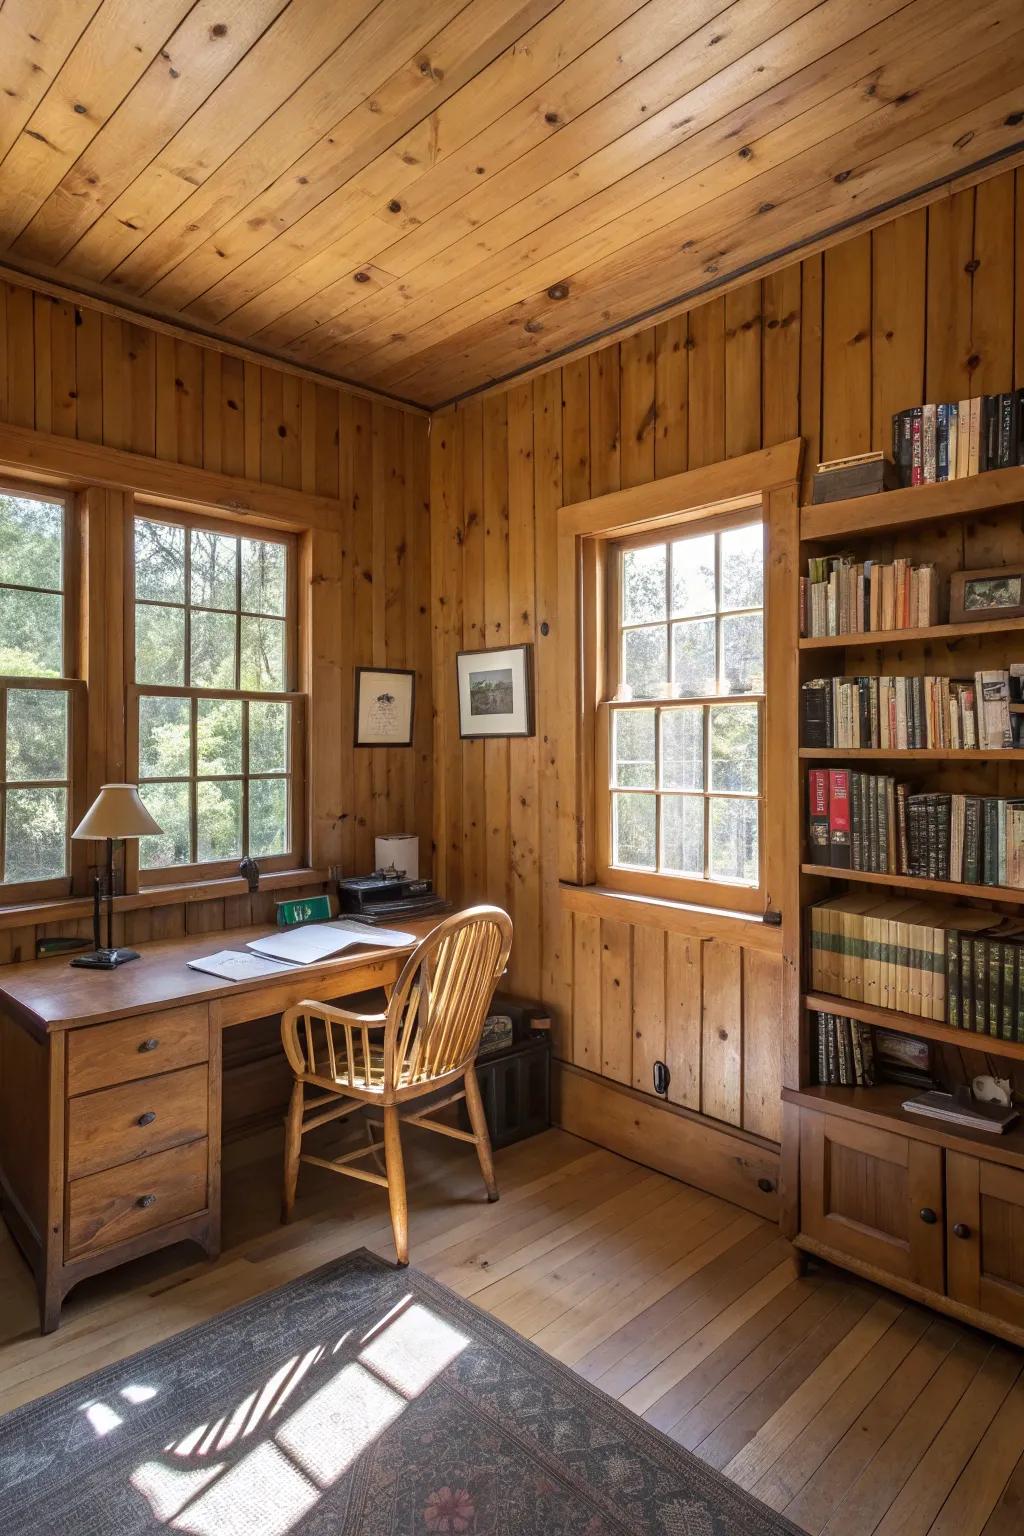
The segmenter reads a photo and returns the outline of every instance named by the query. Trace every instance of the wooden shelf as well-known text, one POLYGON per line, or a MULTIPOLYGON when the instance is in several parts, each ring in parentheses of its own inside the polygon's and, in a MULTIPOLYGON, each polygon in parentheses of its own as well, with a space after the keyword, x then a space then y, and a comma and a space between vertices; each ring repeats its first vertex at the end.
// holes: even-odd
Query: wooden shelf
POLYGON ((870 748, 824 748, 800 747, 799 754, 800 759, 835 761, 849 759, 882 761, 891 760, 980 762, 993 761, 1024 766, 1024 750, 1018 748, 981 750, 870 748))
POLYGON ((916 1091, 910 1086, 883 1082, 872 1089, 814 1085, 800 1089, 784 1088, 782 1095, 784 1101, 882 1128, 935 1145, 954 1148, 967 1146, 987 1160, 1015 1167, 1024 1167, 1024 1123, 1020 1122, 1002 1135, 960 1128, 905 1111, 901 1107, 903 1101, 916 1091))
POLYGON ((803 874, 865 883, 967 898, 977 898, 1019 904, 1024 904, 1024 890, 983 884, 932 879, 898 874, 886 874, 805 863, 800 866, 803 874))
POLYGON ((836 502, 802 506, 800 516, 800 539, 809 541, 832 542, 893 529, 904 529, 908 525, 971 515, 1024 502, 1024 467, 1010 467, 956 480, 895 490, 836 502))
POLYGON ((891 646, 909 642, 933 640, 941 642, 977 635, 1024 633, 1024 617, 999 620, 987 620, 974 623, 961 623, 902 629, 861 632, 822 637, 803 637, 798 642, 800 650, 825 650, 829 649, 891 646))
POLYGON ((970 1030, 955 1029, 944 1023, 828 994, 811 992, 805 995, 804 1002, 808 1010, 838 1014, 874 1026, 934 1040, 963 1049, 972 1049, 1003 1056, 1024 1060, 1024 1042, 1008 1041, 970 1030))

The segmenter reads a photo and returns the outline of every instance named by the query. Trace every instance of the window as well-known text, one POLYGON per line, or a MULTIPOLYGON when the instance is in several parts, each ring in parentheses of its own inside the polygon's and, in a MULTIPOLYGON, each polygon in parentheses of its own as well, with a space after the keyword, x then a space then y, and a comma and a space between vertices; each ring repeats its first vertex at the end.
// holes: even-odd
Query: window
POLYGON ((68 676, 73 664, 70 617, 65 600, 69 563, 67 511, 63 500, 0 488, 0 817, 0 866, 3 886, 17 886, 19 899, 70 892, 71 761, 74 729, 84 710, 83 689, 68 676))
POLYGON ((609 554, 607 701, 599 716, 604 731, 598 757, 608 766, 599 776, 599 857, 601 878, 611 885, 707 900, 711 884, 734 888, 719 895, 732 906, 755 907, 761 884, 760 853, 761 746, 764 708, 763 529, 748 513, 742 522, 733 514, 676 539, 648 536, 612 546, 609 554), (699 881, 704 890, 685 890, 699 881))
POLYGON ((153 516, 136 516, 134 527, 134 680, 137 771, 141 795, 163 832, 140 841, 139 864, 144 884, 180 878, 183 870, 202 875, 234 872, 245 854, 273 868, 295 863, 301 841, 301 785, 296 762, 300 747, 302 697, 292 692, 295 644, 294 545, 288 537, 153 516))

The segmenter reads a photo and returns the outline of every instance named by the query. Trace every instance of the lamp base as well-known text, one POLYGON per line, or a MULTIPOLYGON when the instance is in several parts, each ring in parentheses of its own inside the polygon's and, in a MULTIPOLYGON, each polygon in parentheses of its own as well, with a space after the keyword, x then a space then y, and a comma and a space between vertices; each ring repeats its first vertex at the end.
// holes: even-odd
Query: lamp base
POLYGON ((122 948, 109 949, 103 948, 73 958, 70 962, 71 966, 93 969, 113 969, 125 963, 139 958, 139 953, 131 948, 122 948))

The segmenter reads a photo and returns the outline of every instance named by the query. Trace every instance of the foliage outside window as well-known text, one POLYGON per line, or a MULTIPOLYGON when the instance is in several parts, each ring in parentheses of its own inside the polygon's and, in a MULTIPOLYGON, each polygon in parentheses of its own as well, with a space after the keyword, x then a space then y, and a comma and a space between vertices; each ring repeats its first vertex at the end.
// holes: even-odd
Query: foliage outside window
POLYGON ((76 687, 67 677, 65 595, 66 573, 66 508, 61 500, 0 489, 0 800, 0 864, 3 884, 34 888, 35 895, 65 887, 70 873, 69 838, 71 807, 71 718, 76 687))
POLYGON ((609 669, 612 699, 606 708, 608 783, 606 877, 617 872, 646 879, 720 884, 756 892, 760 885, 760 771, 764 689, 763 589, 764 585, 763 529, 758 522, 657 542, 645 540, 618 546, 611 564, 609 669))
POLYGON ((139 861, 143 872, 234 869, 243 855, 279 863, 294 853, 296 834, 294 760, 296 698, 288 693, 293 611, 289 595, 291 547, 285 539, 227 532, 190 523, 136 516, 134 537, 138 774, 141 796, 163 830, 160 836, 141 839, 139 861))

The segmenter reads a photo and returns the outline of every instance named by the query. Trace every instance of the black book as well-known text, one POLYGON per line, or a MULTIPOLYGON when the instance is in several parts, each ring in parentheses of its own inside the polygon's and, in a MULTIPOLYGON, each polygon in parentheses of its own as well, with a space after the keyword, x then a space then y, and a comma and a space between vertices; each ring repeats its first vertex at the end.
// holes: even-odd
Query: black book
POLYGON ((1016 456, 1015 461, 1017 465, 1024 465, 1024 388, 1018 388, 1015 393, 1015 434, 1016 456))
POLYGON ((802 707, 802 737, 804 746, 812 748, 823 748, 832 745, 831 712, 831 694, 829 681, 820 679, 805 683, 801 689, 802 707))
POLYGON ((1001 946, 1002 956, 1001 1005, 1001 1024, 1000 1033, 1003 1040, 1015 1040, 1017 1036, 1017 1021, 1015 1017, 1015 1008, 1017 981, 1016 970, 1019 946, 1012 942, 1004 942, 1001 946))
POLYGON ((941 880, 949 880, 950 874, 951 796, 947 794, 936 795, 937 805, 936 809, 937 823, 937 878, 941 880))
POLYGON ((999 396, 998 465, 1001 468, 1012 466, 1016 462, 1015 421, 1015 402, 1013 393, 1004 393, 999 396))
POLYGON ((925 797, 925 813, 926 847, 925 862, 926 878, 933 880, 937 878, 938 860, 938 829, 936 795, 930 794, 925 797))
POLYGON ((998 443, 999 433, 999 395, 987 395, 982 397, 981 412, 981 436, 979 469, 987 471, 998 467, 999 449, 998 443))
POLYGON ((972 941, 973 949, 973 1028, 980 1033, 986 1033, 988 1017, 988 966, 987 943, 984 939, 978 938, 972 941))
POLYGON ((872 728, 870 701, 870 686, 869 679, 862 677, 857 679, 857 687, 860 728, 860 743, 862 747, 870 747, 872 743, 872 728))
POLYGON ((981 838, 980 829, 982 800, 977 796, 969 796, 965 798, 964 821, 964 839, 963 880, 967 883, 980 883, 980 848, 981 838))
POLYGON ((987 1032, 990 1036, 999 1038, 1001 1026, 1002 945, 995 940, 987 940, 986 944, 987 958, 987 1032))
POLYGON ((961 1003, 960 1007, 961 1029, 974 1030, 974 989, 973 942, 970 937, 962 935, 960 939, 960 963, 961 1003))
POLYGON ((958 930, 946 929, 945 954, 947 1021, 952 1028, 961 1028, 960 959, 960 936, 958 930))
POLYGON ((998 884, 998 801, 992 797, 987 797, 983 800, 981 880, 984 885, 993 886, 998 884))

